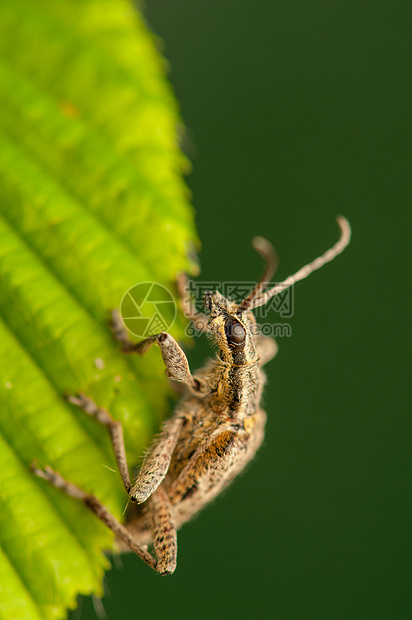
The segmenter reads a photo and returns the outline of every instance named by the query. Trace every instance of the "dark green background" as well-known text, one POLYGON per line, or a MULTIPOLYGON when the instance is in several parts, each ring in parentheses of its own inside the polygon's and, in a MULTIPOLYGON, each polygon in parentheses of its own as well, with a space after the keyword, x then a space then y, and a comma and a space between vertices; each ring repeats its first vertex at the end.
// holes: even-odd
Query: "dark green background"
MULTIPOLYGON (((345 213, 353 227, 353 243, 341 257, 296 287, 292 339, 282 338, 279 355, 268 367, 269 384, 264 397, 268 421, 265 444, 253 463, 228 491, 179 533, 179 566, 174 576, 161 579, 133 556, 124 556, 106 577, 105 609, 109 618, 180 619, 271 617, 281 620, 407 619, 412 617, 410 507, 410 357, 407 343, 410 309, 411 201, 411 1, 304 1, 149 0, 146 9, 148 22, 165 43, 165 54, 172 66, 171 77, 188 131, 185 148, 194 165, 189 179, 203 248, 200 254, 203 280, 254 280, 262 267, 249 242, 254 234, 264 234, 275 244, 281 261, 278 277, 282 279, 329 247, 338 237, 335 214, 345 213)), ((189 355, 193 367, 200 366, 208 350, 203 342, 189 355)), ((95 617, 91 602, 85 599, 73 618, 95 617)))

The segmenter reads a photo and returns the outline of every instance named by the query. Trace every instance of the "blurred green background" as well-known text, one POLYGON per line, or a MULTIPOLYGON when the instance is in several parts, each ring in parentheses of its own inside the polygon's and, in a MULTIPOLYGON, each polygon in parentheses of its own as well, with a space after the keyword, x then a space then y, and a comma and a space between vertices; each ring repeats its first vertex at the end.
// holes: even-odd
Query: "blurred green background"
MULTIPOLYGON (((270 617, 282 620, 406 619, 412 617, 410 499, 410 360, 408 341, 410 294, 409 273, 411 222, 411 3, 382 1, 312 2, 149 0, 144 11, 151 28, 161 37, 187 131, 184 147, 194 165, 188 182, 192 190, 202 248, 202 280, 256 280, 262 264, 249 243, 254 234, 263 234, 275 244, 281 260, 278 278, 286 277, 333 244, 339 235, 334 216, 343 212, 353 225, 353 242, 343 255, 295 288, 295 315, 290 319, 293 337, 279 339, 279 356, 267 366, 268 382, 265 398, 268 421, 265 444, 252 464, 232 487, 179 533, 179 566, 174 576, 160 578, 134 556, 123 556, 106 576, 106 595, 103 601, 108 618, 181 619, 270 617)), ((192 368, 201 366, 210 349, 200 340, 189 354, 192 368)), ((96 617, 91 600, 83 599, 73 619, 96 617)))

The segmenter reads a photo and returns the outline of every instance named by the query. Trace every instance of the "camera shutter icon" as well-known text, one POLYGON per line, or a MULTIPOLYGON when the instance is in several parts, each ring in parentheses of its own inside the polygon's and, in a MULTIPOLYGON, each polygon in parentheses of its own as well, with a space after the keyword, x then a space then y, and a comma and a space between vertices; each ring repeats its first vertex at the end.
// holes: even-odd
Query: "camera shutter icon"
POLYGON ((147 282, 143 282, 135 285, 128 290, 123 297, 120 306, 120 314, 124 324, 128 331, 138 337, 145 338, 163 331, 167 331, 172 325, 176 316, 176 306, 174 298, 171 292, 165 287, 159 283, 147 282))

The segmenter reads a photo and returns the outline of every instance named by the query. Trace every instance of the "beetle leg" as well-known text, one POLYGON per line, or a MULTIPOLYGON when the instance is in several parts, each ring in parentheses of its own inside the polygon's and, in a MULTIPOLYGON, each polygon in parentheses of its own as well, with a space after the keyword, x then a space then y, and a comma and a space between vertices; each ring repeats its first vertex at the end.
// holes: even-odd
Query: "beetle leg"
POLYGON ((104 407, 98 407, 93 400, 82 393, 79 393, 74 396, 70 395, 66 397, 68 401, 82 409, 85 412, 93 417, 101 424, 107 428, 111 439, 114 453, 125 490, 129 493, 131 486, 130 478, 128 469, 124 444, 123 430, 121 422, 113 419, 109 412, 104 407))
POLYGON ((189 291, 187 275, 182 273, 177 276, 177 284, 180 306, 182 311, 188 320, 192 322, 197 331, 209 332, 208 323, 209 319, 208 316, 196 310, 194 303, 189 291))
MULTIPOLYGON (((170 574, 173 565, 172 558, 173 554, 169 552, 168 561, 159 553, 161 559, 158 561, 143 547, 137 544, 134 538, 129 532, 94 495, 87 493, 72 483, 66 480, 58 473, 49 467, 42 469, 32 466, 32 470, 37 476, 46 480, 54 486, 58 488, 68 495, 83 502, 86 507, 92 512, 108 527, 113 531, 116 536, 147 564, 153 569, 162 574, 170 574)), ((158 546, 160 547, 160 541, 158 546)))
POLYGON ((153 544, 156 554, 156 570, 160 573, 165 575, 173 573, 176 567, 177 559, 177 534, 174 521, 173 510, 166 490, 161 486, 150 496, 148 512, 151 522, 152 538, 153 544))

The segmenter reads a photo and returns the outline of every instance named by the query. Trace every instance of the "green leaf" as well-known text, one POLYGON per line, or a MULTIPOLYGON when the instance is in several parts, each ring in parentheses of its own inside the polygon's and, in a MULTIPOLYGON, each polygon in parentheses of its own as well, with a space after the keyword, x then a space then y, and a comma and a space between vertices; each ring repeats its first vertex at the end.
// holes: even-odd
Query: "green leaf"
MULTIPOLYGON (((123 422, 129 465, 134 466, 169 409, 170 397, 159 352, 151 351, 144 358, 122 357, 107 325, 109 310, 118 307, 125 292, 137 282, 158 282, 174 293, 176 272, 196 270, 188 258, 188 250, 196 238, 192 213, 182 175, 188 164, 179 151, 177 129, 180 123, 177 107, 165 78, 163 62, 140 16, 124 0, 16 0, 0 5, 0 287, 0 618, 61 618, 75 605, 77 594, 102 593, 102 576, 109 563, 103 551, 112 548, 113 536, 86 508, 28 472, 34 458, 40 466, 50 465, 74 483, 98 496, 119 519, 127 500, 115 464, 106 431, 63 399, 63 393, 85 392, 123 422)), ((169 330, 177 337, 183 336, 183 321, 179 317, 169 330)))

